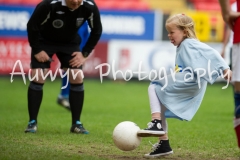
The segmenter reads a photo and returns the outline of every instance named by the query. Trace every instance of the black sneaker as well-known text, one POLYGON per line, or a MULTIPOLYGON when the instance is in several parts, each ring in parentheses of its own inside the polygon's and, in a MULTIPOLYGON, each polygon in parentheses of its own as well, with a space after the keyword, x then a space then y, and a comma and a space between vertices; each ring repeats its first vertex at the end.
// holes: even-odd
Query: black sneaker
POLYGON ((157 137, 161 136, 165 134, 165 132, 162 127, 161 122, 161 120, 158 120, 156 119, 152 121, 147 124, 148 126, 148 128, 144 129, 138 131, 137 134, 140 137, 157 137))
POLYGON ((68 98, 60 97, 60 95, 57 99, 57 103, 63 107, 69 110, 71 110, 69 100, 68 98))
POLYGON ((160 142, 153 145, 153 149, 152 147, 153 151, 151 153, 143 155, 145 156, 143 157, 150 158, 154 158, 158 157, 165 156, 172 154, 173 154, 173 152, 170 146, 169 141, 170 140, 160 140, 160 142))
POLYGON ((84 134, 89 134, 89 131, 88 131, 84 128, 82 123, 78 121, 77 122, 77 123, 73 125, 72 126, 70 130, 71 133, 84 134))
POLYGON ((35 120, 33 120, 29 122, 27 128, 25 129, 25 133, 31 132, 32 133, 36 133, 37 129, 37 125, 35 120))

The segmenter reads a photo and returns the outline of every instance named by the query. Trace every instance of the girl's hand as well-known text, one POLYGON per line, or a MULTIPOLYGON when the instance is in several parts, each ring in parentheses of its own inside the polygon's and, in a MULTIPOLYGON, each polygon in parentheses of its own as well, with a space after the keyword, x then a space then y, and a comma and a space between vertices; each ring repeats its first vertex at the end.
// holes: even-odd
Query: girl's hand
POLYGON ((229 69, 225 69, 223 72, 224 76, 224 79, 227 80, 231 81, 232 75, 232 71, 229 69))

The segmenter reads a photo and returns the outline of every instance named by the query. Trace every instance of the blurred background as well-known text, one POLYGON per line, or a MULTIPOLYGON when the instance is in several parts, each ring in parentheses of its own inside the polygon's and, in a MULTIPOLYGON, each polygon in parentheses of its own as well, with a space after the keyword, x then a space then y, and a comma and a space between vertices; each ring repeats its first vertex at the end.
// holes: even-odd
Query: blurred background
MULTIPOLYGON (((90 56, 83 69, 85 77, 99 78, 99 73, 107 73, 105 76, 110 79, 123 79, 124 77, 137 78, 136 72, 140 70, 151 77, 154 77, 153 70, 158 72, 161 67, 165 67, 168 72, 169 68, 174 67, 174 63, 176 48, 168 41, 167 32, 165 28, 165 20, 172 14, 179 13, 183 13, 193 18, 197 35, 199 40, 213 47, 221 53, 223 49, 223 42, 225 35, 225 31, 226 27, 222 19, 218 0, 95 0, 100 11, 103 28, 103 33, 99 42, 90 56)), ((16 65, 15 72, 20 71, 22 67, 25 73, 28 73, 30 65, 30 56, 31 50, 27 38, 26 25, 35 7, 41 0, 0 0, 0 76, 5 75, 9 75, 12 71, 17 61, 20 60, 22 66, 16 65)), ((55 56, 51 68, 54 72, 59 66, 59 62, 55 56)), ((225 53, 225 59, 229 64, 229 59, 228 52, 230 47, 224 48, 225 53)), ((236 0, 231 0, 232 4, 236 0)), ((144 78, 149 80, 149 77, 144 78)))

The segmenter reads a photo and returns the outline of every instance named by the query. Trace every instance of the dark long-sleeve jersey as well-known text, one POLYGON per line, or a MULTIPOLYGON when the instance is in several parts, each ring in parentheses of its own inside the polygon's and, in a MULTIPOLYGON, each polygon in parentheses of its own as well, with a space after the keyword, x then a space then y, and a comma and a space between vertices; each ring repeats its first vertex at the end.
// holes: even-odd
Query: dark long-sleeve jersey
POLYGON ((30 45, 32 48, 33 54, 36 54, 43 50, 41 47, 41 42, 47 43, 55 45, 67 45, 76 44, 80 45, 81 39, 78 34, 78 30, 85 21, 87 21, 89 26, 91 30, 90 35, 86 44, 83 48, 82 52, 86 54, 90 54, 93 49, 96 45, 99 40, 102 33, 102 26, 100 18, 100 13, 94 1, 88 0, 84 0, 79 8, 73 11, 68 8, 66 4, 65 0, 44 0, 37 5, 32 15, 27 24, 28 38, 30 45))

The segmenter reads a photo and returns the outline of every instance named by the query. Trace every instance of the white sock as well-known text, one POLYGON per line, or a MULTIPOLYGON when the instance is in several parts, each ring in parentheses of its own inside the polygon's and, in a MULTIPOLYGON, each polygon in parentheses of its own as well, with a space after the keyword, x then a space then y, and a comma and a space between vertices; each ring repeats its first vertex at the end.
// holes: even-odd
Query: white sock
POLYGON ((148 88, 148 92, 150 104, 151 113, 161 112, 161 105, 159 100, 156 94, 155 90, 155 86, 154 84, 150 84, 148 88))

